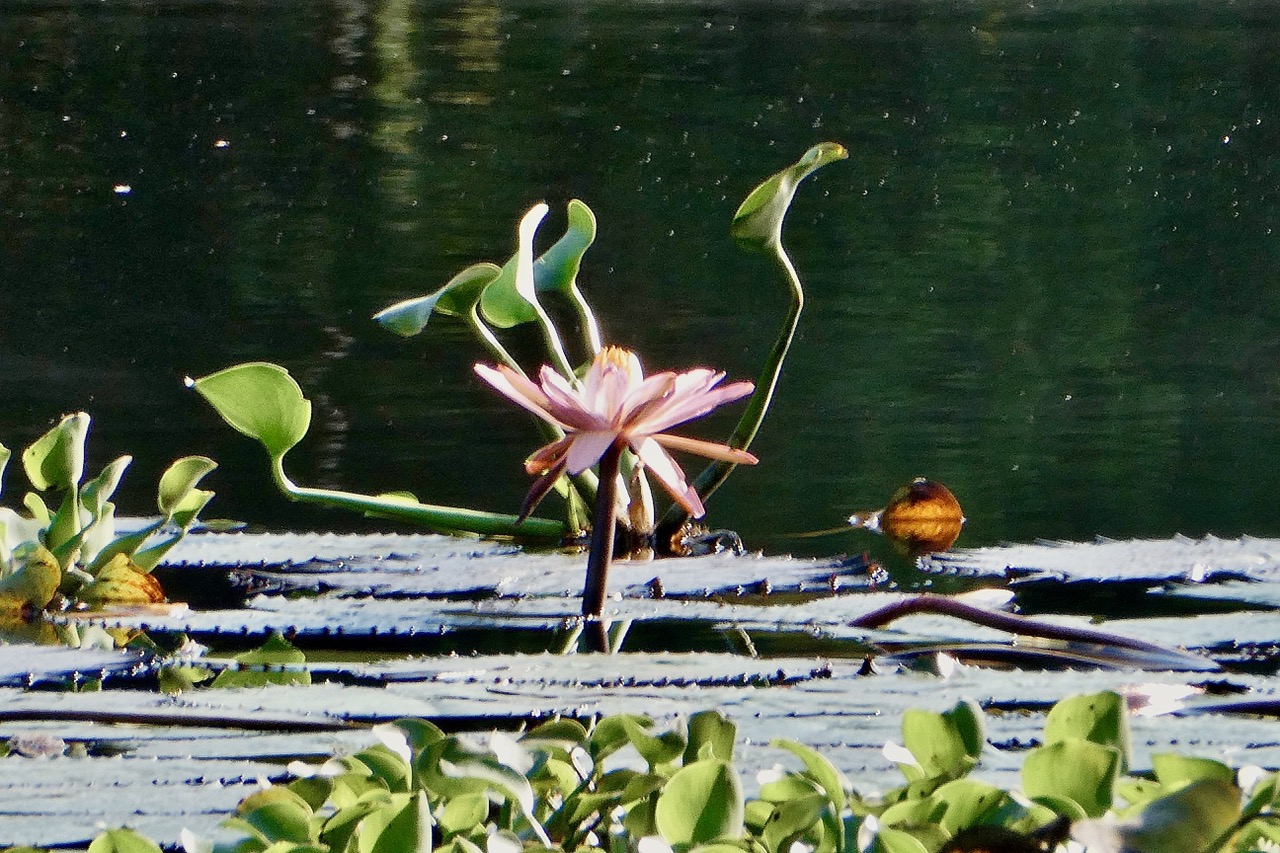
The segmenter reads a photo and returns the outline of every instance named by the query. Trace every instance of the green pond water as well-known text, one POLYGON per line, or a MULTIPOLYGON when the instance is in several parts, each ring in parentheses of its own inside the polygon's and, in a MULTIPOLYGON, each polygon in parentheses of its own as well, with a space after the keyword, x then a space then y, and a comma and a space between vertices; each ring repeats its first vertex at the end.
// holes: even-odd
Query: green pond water
MULTIPOLYGON (((769 552, 830 553, 868 548, 868 536, 795 541, 784 534, 838 524, 852 511, 880 506, 895 487, 921 474, 950 484, 970 517, 961 545, 1060 537, 1280 534, 1274 483, 1280 468, 1280 234, 1279 7, 1251 2, 455 2, 320 0, 316 2, 16 0, 0 9, 0 442, 20 449, 65 411, 91 411, 96 464, 125 451, 137 457, 120 500, 123 511, 148 512, 156 477, 173 456, 203 452, 221 461, 211 513, 278 528, 349 528, 358 518, 289 505, 271 489, 261 450, 225 427, 180 381, 252 358, 287 365, 316 404, 312 434, 290 461, 299 483, 372 491, 406 488, 428 501, 514 511, 528 483, 518 463, 538 442, 527 420, 475 380, 469 365, 484 354, 455 323, 406 342, 378 329, 368 317, 392 301, 433 290, 470 262, 508 257, 519 217, 537 199, 552 203, 554 232, 569 197, 587 200, 602 226, 579 281, 601 314, 606 339, 636 348, 652 368, 713 364, 739 379, 756 375, 786 304, 785 288, 764 260, 738 252, 726 235, 728 218, 752 185, 822 139, 843 142, 852 156, 806 181, 792 209, 786 238, 810 298, 773 412, 755 446, 762 465, 738 473, 710 504, 710 520, 769 552)), ((732 414, 690 430, 706 437, 728 432, 732 414)), ((518 333, 512 347, 532 355, 538 341, 518 333)))

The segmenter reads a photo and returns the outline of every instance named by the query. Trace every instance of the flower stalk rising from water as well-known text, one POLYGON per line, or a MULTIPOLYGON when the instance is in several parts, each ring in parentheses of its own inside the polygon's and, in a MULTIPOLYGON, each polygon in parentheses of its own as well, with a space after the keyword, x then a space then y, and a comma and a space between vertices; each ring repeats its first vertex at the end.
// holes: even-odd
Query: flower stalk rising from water
POLYGON ((755 464, 754 455, 722 444, 675 435, 666 430, 703 416, 721 405, 752 394, 753 382, 738 382, 718 387, 726 374, 703 368, 679 372, 664 372, 645 378, 639 359, 628 350, 611 346, 601 349, 579 385, 575 385, 548 366, 541 368, 538 384, 507 366, 474 365, 479 376, 512 401, 565 431, 565 436, 538 449, 525 463, 526 471, 536 477, 520 514, 528 515, 564 473, 573 476, 599 463, 599 483, 582 610, 584 617, 598 617, 602 610, 616 522, 617 483, 622 454, 628 448, 642 465, 693 518, 705 514, 702 500, 668 450, 684 451, 737 464, 755 464))

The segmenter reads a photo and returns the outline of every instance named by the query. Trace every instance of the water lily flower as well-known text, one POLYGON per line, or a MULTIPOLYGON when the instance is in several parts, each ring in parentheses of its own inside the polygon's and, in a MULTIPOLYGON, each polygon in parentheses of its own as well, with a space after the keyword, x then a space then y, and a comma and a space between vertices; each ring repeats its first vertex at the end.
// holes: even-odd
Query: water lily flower
POLYGON ((602 347, 578 388, 547 365, 541 368, 538 384, 507 366, 474 365, 479 376, 512 401, 565 431, 565 436, 540 448, 525 462, 527 472, 538 476, 526 499, 521 515, 528 515, 564 472, 574 476, 599 462, 613 446, 628 446, 639 461, 694 518, 705 514, 701 499, 667 449, 683 451, 740 464, 756 464, 757 458, 750 453, 722 444, 670 434, 667 430, 704 415, 723 404, 752 394, 754 383, 744 381, 718 387, 726 374, 701 367, 683 372, 662 372, 646 378, 636 354, 619 347, 602 347))

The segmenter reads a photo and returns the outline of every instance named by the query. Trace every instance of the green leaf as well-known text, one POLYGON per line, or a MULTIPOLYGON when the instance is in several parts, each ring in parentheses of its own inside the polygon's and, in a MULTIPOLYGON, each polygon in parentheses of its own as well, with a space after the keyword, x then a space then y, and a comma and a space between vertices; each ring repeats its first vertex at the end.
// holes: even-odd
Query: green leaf
POLYGON ((161 848, 154 842, 127 828, 108 829, 97 836, 89 846, 88 853, 161 853, 161 848))
POLYGON ((813 793, 808 795, 777 804, 765 824, 761 837, 767 849, 772 853, 787 853, 792 842, 818 824, 830 804, 825 794, 813 793))
POLYGON ((902 729, 904 744, 929 778, 957 779, 968 773, 975 764, 982 745, 981 711, 966 702, 961 702, 951 711, 941 714, 913 708, 905 712, 902 719, 902 729))
POLYGON ((485 262, 473 265, 463 270, 438 290, 428 295, 404 300, 388 307, 374 315, 373 319, 386 329, 405 338, 421 333, 434 313, 455 316, 467 316, 479 302, 483 292, 503 271, 497 265, 485 262))
POLYGON ((687 735, 683 721, 677 721, 677 728, 656 736, 649 734, 648 729, 653 724, 646 720, 642 722, 633 717, 622 717, 621 722, 628 739, 652 769, 668 763, 684 753, 687 743, 687 735))
POLYGON ((247 823, 267 842, 285 841, 303 843, 313 840, 311 820, 313 813, 308 803, 294 791, 282 786, 274 786, 247 796, 236 808, 236 815, 247 823))
POLYGON ((832 803, 835 815, 842 814, 847 804, 846 790, 849 786, 847 779, 828 759, 809 746, 787 739, 776 739, 771 745, 788 751, 800 758, 805 765, 809 777, 819 785, 832 803))
POLYGON ((682 768, 674 774, 659 796, 654 817, 659 832, 670 844, 703 844, 719 839, 739 838, 743 833, 744 805, 740 779, 730 762, 718 759, 700 761, 682 768))
POLYGON ((1220 839, 1235 823, 1241 814, 1239 789, 1233 784, 1219 779, 1207 778, 1192 783, 1171 794, 1152 801, 1136 820, 1113 824, 1101 821, 1091 821, 1073 826, 1072 837, 1103 849, 1098 840, 1105 844, 1114 843, 1118 834, 1119 848, 1128 853, 1199 853, 1203 851, 1221 849, 1220 839))
POLYGON ((408 793, 411 770, 402 757, 393 750, 382 744, 379 744, 356 753, 353 757, 365 765, 375 777, 383 780, 389 790, 395 793, 408 793))
POLYGON ((28 479, 36 489, 42 491, 52 488, 69 490, 77 488, 83 475, 86 439, 90 422, 89 415, 81 412, 63 417, 59 424, 38 439, 23 452, 22 460, 28 479))
POLYGON ((799 184, 805 177, 825 165, 848 157, 848 151, 839 143, 825 142, 811 148, 793 165, 771 176, 753 190, 735 212, 731 226, 731 234, 744 247, 765 250, 780 244, 783 221, 799 184))
POLYGON ((112 461, 93 479, 84 484, 81 489, 81 502, 84 509, 96 520, 102 513, 105 506, 117 489, 125 471, 131 463, 133 457, 124 455, 112 461))
POLYGON ((1206 758, 1183 756, 1167 753, 1151 755, 1152 768, 1158 781, 1171 791, 1186 784, 1207 779, 1214 779, 1230 784, 1234 784, 1235 775, 1233 769, 1221 762, 1206 758))
POLYGON ((614 714, 602 718, 594 726, 588 740, 588 749, 592 759, 598 767, 602 760, 631 741, 625 721, 629 720, 641 727, 652 725, 652 721, 640 715, 622 714, 614 714))
POLYGON ((876 832, 874 846, 870 849, 875 853, 929 853, 929 849, 918 839, 908 832, 898 829, 883 827, 876 832))
POLYGON ((310 672, 298 668, 306 663, 305 654, 287 641, 277 631, 258 649, 235 656, 242 669, 228 669, 218 674, 212 684, 213 688, 246 687, 258 687, 270 684, 311 684, 310 672))
POLYGON ((487 818, 489 810, 489 802, 487 797, 481 793, 456 797, 447 801, 439 819, 440 829, 447 834, 467 833, 484 823, 487 818))
POLYGON ((569 203, 566 233, 541 256, 533 260, 533 238, 537 223, 527 229, 522 221, 520 249, 504 266, 484 291, 480 301, 480 309, 485 319, 499 328, 508 328, 540 319, 534 304, 537 292, 560 291, 577 297, 575 283, 583 255, 594 240, 596 233, 596 221, 594 215, 584 203, 574 200, 569 203), (518 280, 520 252, 526 252, 532 263, 532 289, 518 280))
POLYGON ((1062 740, 1031 750, 1025 759, 1022 770, 1023 789, 1032 799, 1053 798, 1075 802, 1088 817, 1099 817, 1110 807, 1121 760, 1119 750, 1111 746, 1104 746, 1082 739, 1074 738, 1069 740, 1062 740))
POLYGON ((1096 694, 1072 696, 1059 701, 1049 712, 1045 723, 1044 740, 1046 745, 1062 740, 1080 738, 1100 745, 1114 747, 1121 756, 1120 773, 1128 769, 1131 756, 1130 734, 1124 697, 1112 691, 1104 691, 1096 694))
POLYGON ((733 759, 737 728, 720 710, 698 712, 688 719, 688 741, 683 760, 683 764, 690 764, 702 757, 714 757, 729 761, 733 759), (710 754, 703 755, 704 750, 710 754))
POLYGON ((534 816, 534 794, 529 780, 521 773, 499 761, 491 755, 472 750, 456 738, 449 737, 429 745, 415 760, 415 776, 423 787, 435 795, 447 798, 491 791, 499 794, 518 808, 541 842, 550 847, 550 840, 534 816))
POLYGON ((939 822, 950 835, 983 822, 1005 803, 1008 796, 1004 791, 984 782, 969 778, 949 781, 935 790, 932 796, 945 804, 946 810, 939 822))
POLYGON ((311 419, 311 403, 304 397, 300 388, 285 369, 277 365, 263 362, 252 362, 234 366, 196 380, 188 380, 188 385, 207 400, 231 427, 261 443, 273 459, 280 459, 306 435, 311 419))
POLYGON ((200 456, 187 456, 174 461, 162 475, 159 482, 157 504, 159 510, 167 519, 172 520, 175 513, 184 507, 186 501, 201 479, 217 467, 217 463, 208 457, 200 456))
POLYGON ((392 794, 389 802, 364 817, 359 825, 356 849, 359 853, 429 853, 432 849, 432 819, 429 805, 425 794, 421 791, 411 794, 392 794))
POLYGON ((7 464, 11 457, 11 451, 1 443, 0 446, 0 492, 2 492, 2 485, 3 477, 7 464))
POLYGON ((20 546, 14 555, 20 562, 20 566, 16 571, 0 580, 0 614, 16 618, 31 609, 41 610, 51 601, 60 586, 63 574, 59 562, 47 548, 36 543, 20 546))

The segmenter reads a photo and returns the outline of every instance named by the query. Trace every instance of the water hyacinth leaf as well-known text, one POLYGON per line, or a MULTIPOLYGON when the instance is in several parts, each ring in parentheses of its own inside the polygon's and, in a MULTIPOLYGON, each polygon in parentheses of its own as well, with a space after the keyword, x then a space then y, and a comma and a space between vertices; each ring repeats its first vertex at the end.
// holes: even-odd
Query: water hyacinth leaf
POLYGON ((402 731, 409 746, 416 754, 435 742, 443 740, 446 736, 442 730, 434 724, 428 721, 420 719, 402 718, 391 724, 402 731))
POLYGON ((939 822, 948 833, 954 834, 963 829, 985 822, 987 818, 1003 805, 1008 795, 1002 790, 990 784, 969 778, 949 781, 937 789, 932 796, 945 805, 946 810, 939 822))
POLYGON ((408 337, 418 334, 425 328, 433 314, 439 314, 462 317, 468 316, 479 302, 483 292, 503 271, 497 265, 485 262, 473 265, 460 272, 438 290, 428 295, 404 300, 388 307, 374 315, 373 319, 386 329, 403 337, 408 337))
POLYGON ((803 179, 821 167, 848 157, 848 151, 839 143, 825 142, 812 147, 793 165, 771 176, 753 189, 734 214, 730 232, 742 246, 760 249, 768 249, 779 243, 784 219, 798 186, 803 179))
POLYGON ((450 797, 492 792, 500 795, 517 807, 541 841, 550 847, 550 840, 533 815, 534 797, 532 786, 523 774, 503 764, 489 754, 472 750, 456 738, 446 738, 427 747, 415 760, 415 775, 421 785, 434 794, 450 797))
POLYGON ((1223 837, 1236 823, 1241 813, 1239 789, 1233 784, 1217 779, 1203 779, 1149 803, 1136 820, 1114 823, 1107 821, 1083 821, 1072 826, 1071 838, 1087 845, 1089 850, 1112 851, 1119 853, 1200 853, 1204 851, 1222 849, 1223 837))
POLYGON ((1235 773, 1231 768, 1222 762, 1207 758, 1179 755, 1171 753, 1158 753, 1151 756, 1152 768, 1158 781, 1168 789, 1172 790, 1186 784, 1207 779, 1214 779, 1234 785, 1235 773))
POLYGON ((875 834, 872 846, 866 849, 866 853, 929 853, 929 848, 921 841, 911 834, 905 831, 888 827, 882 827, 875 834))
POLYGON ((448 835, 469 832, 482 824, 488 816, 489 804, 487 796, 480 794, 458 796, 447 801, 444 808, 438 817, 440 829, 448 835))
POLYGON ((943 714, 916 709, 909 710, 903 715, 902 728, 904 743, 928 778, 956 779, 966 774, 975 764, 982 745, 982 713, 969 703, 961 702, 952 710, 943 714))
POLYGON ((842 813, 847 803, 846 791, 849 787, 849 783, 842 772, 837 769, 829 760, 811 747, 789 739, 777 739, 771 745, 788 751, 800 758, 806 768, 809 777, 819 785, 832 803, 834 815, 842 813))
POLYGON ((311 683, 311 674, 303 667, 306 661, 305 654, 290 643, 279 632, 274 634, 257 649, 234 656, 241 668, 224 670, 213 680, 212 688, 259 687, 271 684, 292 684, 307 685, 311 683))
POLYGON ((83 475, 86 441, 90 420, 86 413, 82 412, 66 416, 53 428, 39 438, 23 452, 22 458, 24 469, 29 480, 36 489, 42 491, 52 488, 68 490, 77 488, 83 475))
POLYGON ((936 823, 946 811, 946 804, 932 795, 902 799, 885 809, 879 816, 880 825, 887 826, 916 827, 936 823))
POLYGON ((605 758, 631 741, 625 720, 641 728, 647 728, 653 725, 652 721, 643 716, 631 714, 613 714, 600 719, 592 729, 588 742, 588 749, 593 760, 598 764, 605 758))
POLYGON ((49 550, 38 544, 21 546, 14 555, 20 564, 16 571, 0 580, 0 615, 7 617, 17 617, 30 610, 39 610, 46 606, 58 591, 63 575, 59 562, 49 550))
POLYGON ((684 753, 688 741, 683 720, 678 720, 674 729, 656 736, 648 734, 648 726, 642 726, 636 719, 629 717, 622 717, 621 722, 628 739, 652 769, 668 763, 684 753))
POLYGON ((685 751, 683 763, 689 765, 700 758, 713 757, 732 762, 737 731, 737 726, 719 710, 698 712, 688 719, 688 745, 685 751))
POLYGON ((161 848, 152 841, 127 828, 117 828, 106 830, 95 838, 88 848, 88 853, 161 853, 161 848))
POLYGON ((100 606, 106 604, 153 604, 165 601, 163 589, 154 577, 140 568, 125 554, 117 554, 97 571, 94 580, 82 587, 76 597, 92 606, 100 606))
POLYGON ((264 362, 251 362, 233 366, 195 380, 188 380, 189 386, 206 399, 231 427, 261 443, 273 459, 279 460, 307 434, 311 417, 311 405, 287 370, 277 365, 264 362))
POLYGON ((217 462, 205 456, 188 456, 179 459, 172 463, 161 476, 158 487, 157 504, 159 511, 167 518, 172 519, 175 512, 182 508, 189 495, 201 479, 217 467, 217 462))
POLYGON ((364 817, 359 826, 356 850, 360 853, 429 853, 432 849, 432 817, 428 801, 423 791, 410 794, 393 794, 388 802, 364 817))
POLYGON ((761 833, 762 840, 770 853, 787 853, 793 841, 819 823, 829 803, 824 794, 816 793, 777 804, 765 824, 761 833))
POLYGON ((375 778, 381 779, 389 791, 396 793, 407 793, 409 789, 411 767, 404 762, 404 757, 385 745, 379 744, 356 753, 354 757, 364 765, 375 778))
POLYGON ((539 743, 552 742, 567 750, 583 745, 586 741, 588 736, 586 728, 577 720, 564 718, 552 720, 539 724, 524 734, 519 740, 534 749, 539 743))
POLYGON ((123 455, 109 463, 97 476, 83 485, 80 492, 82 507, 95 519, 102 514, 104 508, 117 489, 125 471, 131 463, 132 457, 128 455, 123 455))
POLYGON ((1065 800, 1076 804, 1087 817, 1099 817, 1111 806, 1121 758, 1118 749, 1077 738, 1060 741, 1033 749, 1028 753, 1022 768, 1023 789, 1028 796, 1037 801, 1065 800))
POLYGON ((1132 752, 1127 714, 1124 697, 1112 691, 1103 691, 1095 694, 1072 696, 1057 702, 1047 715, 1044 732, 1044 743, 1050 744, 1056 741, 1079 738, 1117 749, 1121 758, 1120 772, 1126 772, 1132 752))
MULTIPOLYGON (((520 253, 510 259, 484 291, 480 301, 480 310, 487 321, 502 329, 538 320, 540 316, 535 306, 538 292, 562 292, 581 305, 576 286, 576 278, 584 254, 596 237, 596 218, 585 203, 573 199, 568 205, 568 222, 565 234, 542 255, 534 261, 532 251, 533 231, 522 228, 521 251, 527 250, 532 266, 532 278, 522 284, 518 275, 520 253), (523 240, 526 232, 529 240, 523 240)), ((541 209, 545 216, 545 205, 538 205, 531 212, 541 209)))
POLYGON ((696 845, 722 839, 735 839, 742 835, 744 827, 744 802, 740 779, 730 762, 716 759, 700 761, 682 768, 673 775, 659 796, 654 815, 655 824, 662 837, 672 845, 696 845))
POLYGON ((246 797, 236 808, 236 816, 246 823, 263 839, 269 842, 285 841, 295 843, 305 843, 312 840, 312 809, 302 797, 287 787, 273 786, 246 797))

